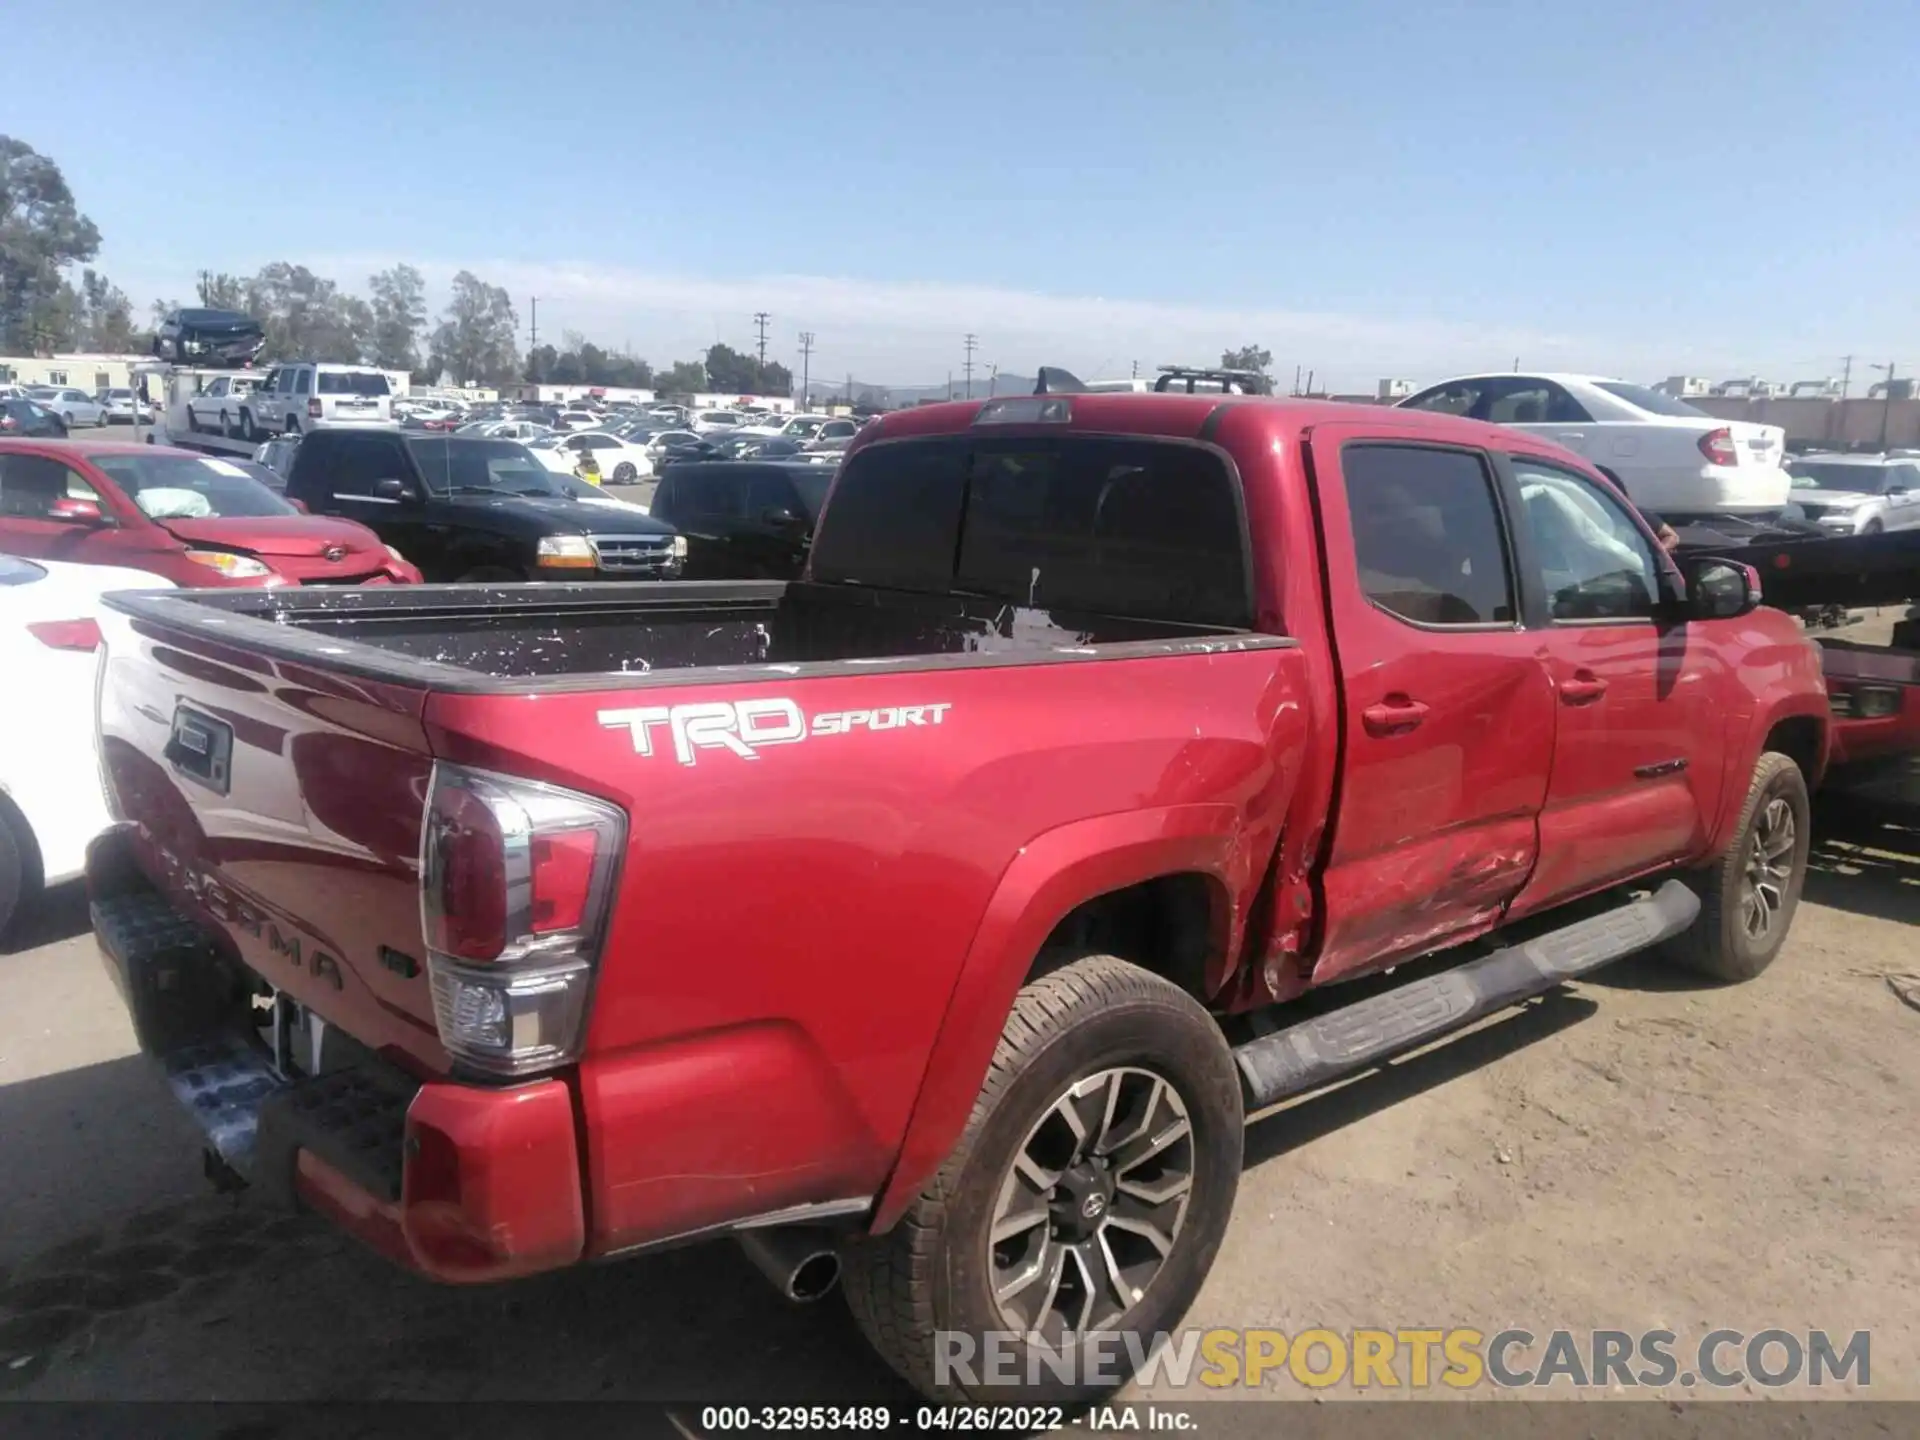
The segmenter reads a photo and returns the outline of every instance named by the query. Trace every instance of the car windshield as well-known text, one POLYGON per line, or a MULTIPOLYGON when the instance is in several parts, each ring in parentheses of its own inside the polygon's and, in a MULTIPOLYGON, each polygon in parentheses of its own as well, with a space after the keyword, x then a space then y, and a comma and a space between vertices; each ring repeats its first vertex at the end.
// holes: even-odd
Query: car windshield
POLYGON ((1596 388, 1645 412, 1661 416, 1707 418, 1707 413, 1662 392, 1650 388, 1623 382, 1596 381, 1596 388))
POLYGON ((320 371, 317 378, 318 394, 354 395, 370 397, 387 396, 390 392, 386 374, 378 372, 334 372, 320 371))
POLYGON ((804 439, 812 437, 821 427, 824 422, 816 420, 795 420, 788 423, 786 433, 791 437, 804 439))
POLYGON ((237 463, 210 457, 157 452, 149 454, 108 453, 88 455, 89 460, 115 482, 147 516, 155 520, 298 515, 298 511, 237 463))
POLYGON ((44 578, 47 572, 41 567, 25 560, 10 556, 0 555, 0 586, 14 586, 30 584, 44 578))
POLYGON ((1796 460, 1791 463, 1789 471, 1792 488, 1798 489, 1815 489, 1835 491, 1877 493, 1882 489, 1887 472, 1886 467, 1842 462, 1815 462, 1796 460))
POLYGON ((523 445, 507 440, 456 441, 443 438, 409 436, 406 443, 431 488, 439 492, 512 494, 557 497, 565 494, 549 471, 523 445))

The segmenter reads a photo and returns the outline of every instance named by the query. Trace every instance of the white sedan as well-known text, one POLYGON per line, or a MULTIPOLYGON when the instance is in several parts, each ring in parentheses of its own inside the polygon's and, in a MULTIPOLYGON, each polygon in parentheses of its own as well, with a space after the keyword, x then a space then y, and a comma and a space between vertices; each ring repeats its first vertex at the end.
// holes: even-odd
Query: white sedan
POLYGON ((604 483, 629 484, 653 476, 654 460, 643 445, 601 431, 588 431, 556 437, 552 446, 531 446, 544 467, 559 473, 574 473, 582 454, 590 453, 594 456, 604 483))
POLYGON ((111 591, 173 589, 171 582, 146 571, 0 556, 0 668, 14 694, 33 696, 33 703, 7 706, 0 713, 0 923, 1 933, 36 899, 39 887, 75 879, 84 869, 86 845, 108 825, 95 735, 94 691, 102 595, 111 591))
POLYGON ((1675 523, 1733 515, 1778 516, 1789 501, 1783 427, 1720 419, 1650 388, 1603 377, 1553 373, 1501 373, 1464 377, 1435 385, 1399 402, 1399 407, 1457 415, 1521 429, 1576 451, 1621 486, 1635 503, 1675 523))
POLYGON ((27 397, 59 415, 70 429, 81 426, 104 426, 107 422, 107 410, 91 394, 73 387, 33 386, 27 388, 27 397))

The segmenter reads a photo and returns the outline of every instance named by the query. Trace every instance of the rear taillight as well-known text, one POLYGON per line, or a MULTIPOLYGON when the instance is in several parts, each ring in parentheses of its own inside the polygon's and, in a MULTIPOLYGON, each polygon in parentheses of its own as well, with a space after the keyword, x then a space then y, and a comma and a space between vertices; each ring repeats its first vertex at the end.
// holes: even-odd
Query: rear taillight
POLYGON ((604 938, 612 891, 624 850, 626 816, 607 802, 551 786, 442 763, 436 766, 423 824, 421 876, 422 909, 437 1027, 448 1053, 487 1072, 516 1076, 550 1068, 576 1058, 584 1037, 588 998, 604 938))
POLYGON ((322 402, 317 398, 308 400, 307 413, 310 418, 323 418, 323 409, 322 402))
POLYGON ((1738 464, 1738 452, 1730 429, 1723 427, 1702 435, 1697 443, 1702 454, 1712 465, 1731 466, 1738 464))
POLYGON ((60 650, 90 652, 97 650, 102 642, 101 633, 96 622, 90 618, 29 623, 26 629, 48 647, 60 650))

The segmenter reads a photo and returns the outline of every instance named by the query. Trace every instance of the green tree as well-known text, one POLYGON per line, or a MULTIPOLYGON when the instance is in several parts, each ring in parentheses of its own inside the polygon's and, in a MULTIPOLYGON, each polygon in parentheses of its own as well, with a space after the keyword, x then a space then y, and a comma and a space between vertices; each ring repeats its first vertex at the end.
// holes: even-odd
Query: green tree
POLYGON ((197 296, 201 307, 231 310, 250 313, 253 300, 250 283, 232 274, 203 271, 196 285, 197 296))
POLYGON ((11 353, 43 353, 71 342, 76 316, 75 293, 62 275, 63 267, 93 259, 100 245, 98 228, 80 212, 57 164, 25 143, 7 135, 0 135, 0 347, 11 353))
POLYGON ((679 361, 656 376, 656 388, 662 395, 690 395, 708 390, 708 377, 702 365, 695 361, 679 361))
POLYGON ((130 298, 103 275, 90 268, 83 270, 81 285, 76 293, 77 307, 76 343, 79 348, 100 353, 123 354, 132 352, 137 345, 130 298))
POLYGON ((1253 345, 1249 345, 1238 349, 1230 349, 1223 352, 1220 365, 1224 369, 1254 371, 1264 376, 1268 375, 1273 356, 1268 349, 1253 345))
POLYGON ((371 351, 374 322, 370 306, 361 298, 342 294, 334 281, 319 276, 304 266, 279 261, 263 267, 248 285, 250 313, 261 323, 266 339, 262 357, 271 360, 303 359, 358 363, 371 351))
POLYGON ((368 283, 371 294, 371 348, 376 363, 386 368, 412 371, 420 364, 419 339, 426 327, 428 317, 423 278, 414 267, 402 264, 371 276, 368 283))
POLYGON ((505 383, 515 378, 520 368, 517 341, 517 315, 507 291, 463 270, 454 277, 451 300, 431 340, 430 368, 451 376, 455 383, 505 383))

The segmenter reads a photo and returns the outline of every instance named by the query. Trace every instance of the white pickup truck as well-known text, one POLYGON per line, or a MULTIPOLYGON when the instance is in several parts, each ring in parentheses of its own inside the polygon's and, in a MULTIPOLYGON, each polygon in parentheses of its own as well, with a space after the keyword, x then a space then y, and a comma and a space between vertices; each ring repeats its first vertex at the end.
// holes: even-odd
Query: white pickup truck
POLYGON ((272 367, 254 391, 239 403, 238 421, 245 439, 258 442, 277 434, 297 434, 322 427, 393 424, 392 391, 386 373, 371 366, 318 362, 288 362, 272 367))
POLYGON ((186 400, 189 429, 195 433, 213 432, 226 436, 241 435, 241 404, 263 381, 264 377, 260 372, 216 375, 201 390, 186 400))

